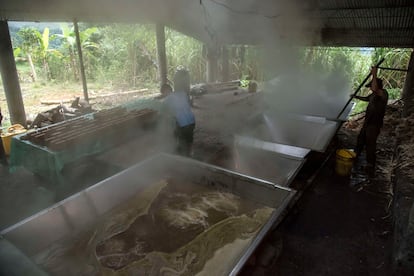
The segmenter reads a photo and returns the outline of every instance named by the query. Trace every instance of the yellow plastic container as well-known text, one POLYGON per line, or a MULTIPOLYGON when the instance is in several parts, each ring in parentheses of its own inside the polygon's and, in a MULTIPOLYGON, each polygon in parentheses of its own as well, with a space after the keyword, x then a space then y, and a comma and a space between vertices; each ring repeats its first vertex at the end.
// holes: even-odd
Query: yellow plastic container
POLYGON ((23 126, 19 124, 15 124, 15 125, 10 126, 5 133, 1 133, 1 137, 5 153, 7 154, 5 155, 10 155, 11 147, 11 140, 13 136, 23 133, 27 131, 23 126))
POLYGON ((338 175, 343 176, 349 176, 351 173, 353 165, 354 159, 356 158, 356 154, 353 150, 345 149, 338 149, 336 152, 336 163, 335 170, 338 175))

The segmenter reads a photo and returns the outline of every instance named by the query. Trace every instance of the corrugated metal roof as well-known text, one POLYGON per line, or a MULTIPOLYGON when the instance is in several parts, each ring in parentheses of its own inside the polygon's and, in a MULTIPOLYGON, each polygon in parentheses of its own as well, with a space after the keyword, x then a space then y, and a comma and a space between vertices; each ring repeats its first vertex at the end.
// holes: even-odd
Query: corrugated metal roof
POLYGON ((331 46, 345 46, 414 47, 414 0, 408 0, 223 0, 71 0, 45 0, 41 1, 25 0, 17 0, 9 1, 1 0, 0 5, 0 18, 9 20, 44 21, 70 21, 74 19, 81 21, 101 21, 111 22, 115 21, 140 22, 161 22, 171 27, 208 43, 231 44, 256 44, 269 37, 308 34, 320 35, 320 39, 308 39, 303 42, 331 46))
POLYGON ((366 46, 389 47, 414 47, 414 1, 396 0, 385 0, 379 1, 361 0, 357 1, 353 0, 344 1, 326 0, 321 0, 319 3, 320 18, 323 23, 322 34, 322 42, 324 45, 345 46, 366 46))

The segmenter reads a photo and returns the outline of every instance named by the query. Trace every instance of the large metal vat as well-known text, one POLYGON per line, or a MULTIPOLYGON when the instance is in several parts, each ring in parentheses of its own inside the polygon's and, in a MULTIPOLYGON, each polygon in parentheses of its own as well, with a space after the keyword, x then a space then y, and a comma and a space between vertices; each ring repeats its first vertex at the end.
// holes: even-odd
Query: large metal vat
POLYGON ((323 117, 319 117, 295 114, 282 114, 282 113, 266 111, 262 113, 254 120, 255 124, 245 129, 244 134, 261 140, 282 144, 309 149, 320 152, 324 152, 340 125, 339 121, 330 121, 323 117))
MULTIPOLYGON (((204 225, 205 229, 189 242, 173 252, 161 252, 164 261, 173 256, 174 269, 165 264, 147 268, 154 275, 160 275, 162 271, 166 272, 180 269, 188 274, 213 275, 236 275, 264 237, 280 221, 282 212, 286 209, 295 192, 274 184, 186 158, 165 154, 160 154, 135 165, 89 188, 82 191, 47 209, 1 232, 5 240, 33 262, 39 264, 40 269, 50 274, 71 275, 106 273, 110 275, 116 275, 117 270, 105 268, 96 270, 91 264, 78 263, 98 257, 99 260, 91 260, 94 265, 102 261, 99 248, 129 231, 134 224, 139 233, 141 224, 135 224, 145 215, 133 213, 142 210, 150 221, 156 221, 159 208, 169 213, 177 204, 195 212, 197 218, 202 221, 207 212, 220 213, 220 208, 208 209, 212 200, 197 196, 199 189, 205 195, 215 195, 215 199, 222 197, 231 200, 221 201, 222 206, 230 206, 235 213, 227 213, 229 216, 219 220, 216 224, 204 225), (164 208, 157 198, 163 196, 169 200, 176 196, 169 187, 171 178, 175 181, 173 186, 182 201, 173 203, 171 208, 164 208), (41 261, 43 255, 47 256, 47 261, 58 264, 67 261, 61 270, 50 269, 41 261), (200 210, 196 212, 191 207, 194 202, 206 206, 205 213, 200 210), (197 251, 195 245, 197 241, 202 241, 203 246, 202 250, 197 251), (191 192, 186 195, 180 189, 189 185, 191 192), (240 232, 240 236, 229 238, 223 234, 227 230, 231 236, 240 232), (127 225, 122 224, 128 216, 134 222, 127 225), (95 243, 93 255, 86 252, 95 243), (205 235, 213 231, 209 241, 205 235), (219 232, 213 233, 218 227, 222 227, 219 232), (234 199, 237 205, 229 204, 234 199), (68 245, 70 249, 59 247, 68 245), (129 210, 124 206, 132 206, 129 210), (199 267, 196 272, 195 263, 199 267), (154 205, 161 206, 155 209, 154 205)), ((154 234, 164 227, 171 243, 187 237, 180 236, 182 223, 178 228, 174 224, 187 217, 178 213, 171 221, 175 227, 155 224, 154 234)), ((0 258, 0 264, 4 265, 0 272, 13 271, 11 259, 17 260, 14 264, 19 263, 18 253, 10 257, 0 244, 0 252, 5 252, 0 258)), ((138 261, 134 260, 122 267, 124 275, 139 275, 128 271, 133 266, 137 267, 138 261)), ((187 220, 191 224, 195 220, 187 220)))
POLYGON ((284 186, 289 186, 305 162, 307 154, 311 151, 308 149, 264 141, 250 137, 236 135, 234 140, 235 164, 236 171, 248 175, 269 181, 284 186))

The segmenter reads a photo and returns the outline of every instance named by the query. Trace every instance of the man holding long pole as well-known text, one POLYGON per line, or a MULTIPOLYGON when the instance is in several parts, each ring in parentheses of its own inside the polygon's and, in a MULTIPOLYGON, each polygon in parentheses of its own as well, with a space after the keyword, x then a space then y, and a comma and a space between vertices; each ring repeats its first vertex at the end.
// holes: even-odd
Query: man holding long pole
POLYGON ((382 126, 386 108, 388 101, 388 93, 383 87, 383 80, 377 77, 377 67, 372 67, 371 71, 372 75, 372 81, 365 87, 370 87, 373 93, 365 97, 353 95, 354 98, 369 102, 367 107, 363 126, 358 136, 356 148, 355 150, 358 157, 362 152, 365 146, 366 148, 366 157, 367 163, 366 172, 372 178, 375 174, 376 152, 376 142, 382 126))

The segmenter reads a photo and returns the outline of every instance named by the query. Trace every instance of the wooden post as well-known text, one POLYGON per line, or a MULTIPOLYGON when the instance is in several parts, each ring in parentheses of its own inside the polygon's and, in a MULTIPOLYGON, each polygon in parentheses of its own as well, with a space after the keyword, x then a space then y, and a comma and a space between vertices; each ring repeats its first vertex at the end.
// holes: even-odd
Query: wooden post
POLYGON ((156 35, 157 47, 158 67, 160 84, 160 88, 163 84, 167 83, 167 61, 166 57, 165 38, 165 32, 164 25, 160 24, 156 24, 156 35))
POLYGON ((89 101, 88 92, 86 78, 83 60, 82 50, 80 38, 79 34, 78 23, 76 19, 74 21, 74 29, 76 38, 76 42, 77 46, 78 54, 80 66, 80 70, 82 81, 83 88, 84 98, 88 103, 89 101))
POLYGON ((14 57, 13 52, 9 30, 7 21, 1 20, 0 23, 0 68, 3 85, 5 93, 10 116, 11 124, 20 124, 26 127, 26 118, 24 106, 22 98, 20 86, 14 57))
POLYGON ((217 50, 216 48, 208 47, 207 50, 207 68, 206 72, 207 74, 206 76, 207 82, 216 82, 217 80, 217 73, 218 69, 217 58, 217 50))
POLYGON ((230 81, 229 63, 229 52, 227 48, 228 47, 224 45, 222 48, 222 80, 223 82, 230 81))
POLYGON ((409 116, 414 110, 414 49, 411 54, 406 77, 402 94, 402 98, 404 99, 404 105, 403 114, 401 114, 405 117, 409 116))

